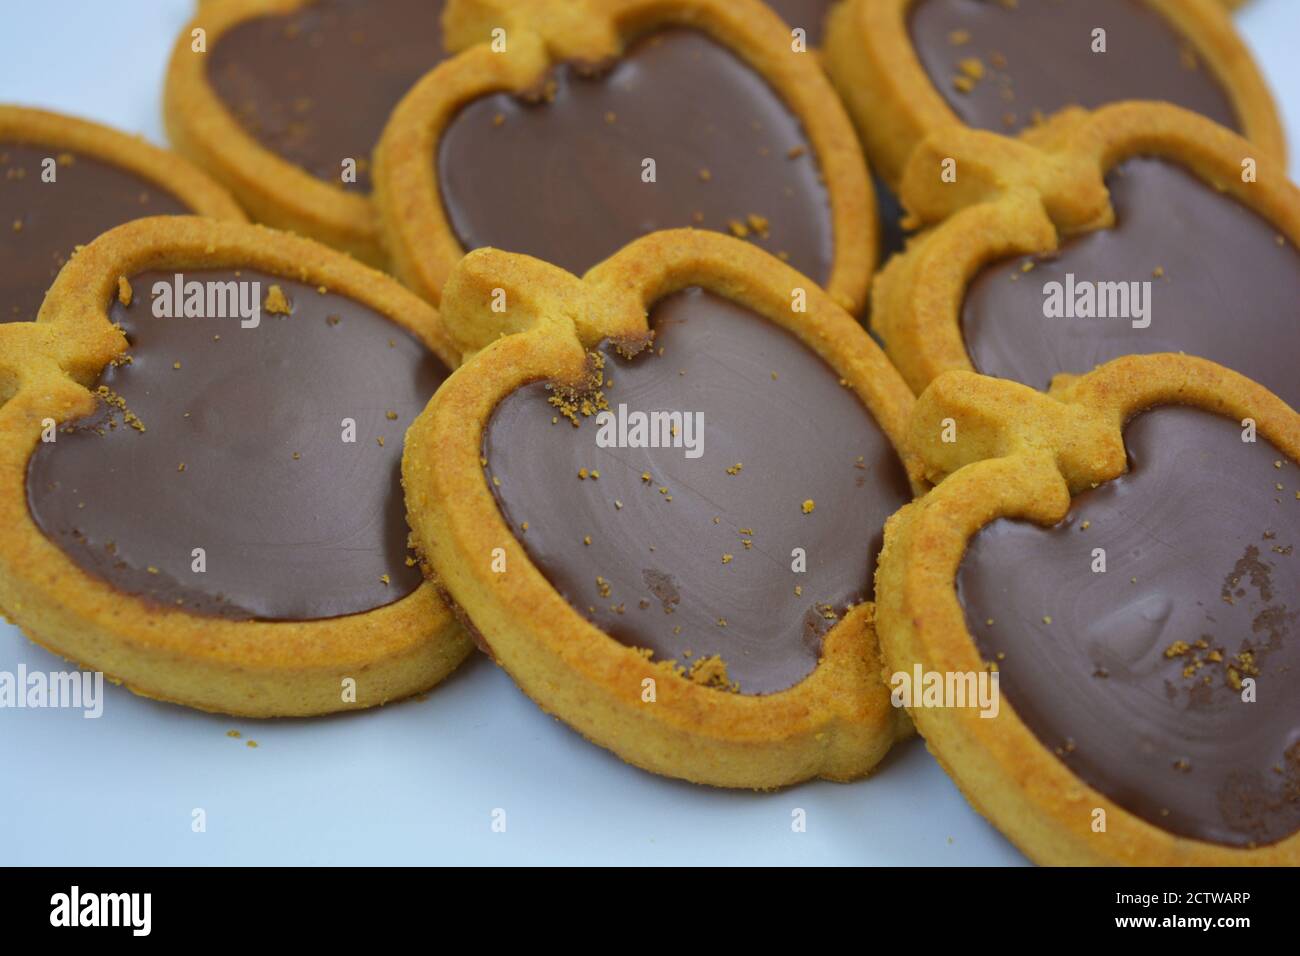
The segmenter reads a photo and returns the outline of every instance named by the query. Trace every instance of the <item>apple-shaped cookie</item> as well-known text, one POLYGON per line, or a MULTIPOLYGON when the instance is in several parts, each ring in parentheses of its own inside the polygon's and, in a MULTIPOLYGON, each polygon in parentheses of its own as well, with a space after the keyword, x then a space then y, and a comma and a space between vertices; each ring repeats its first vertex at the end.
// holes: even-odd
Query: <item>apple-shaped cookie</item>
POLYGON ((137 218, 167 214, 195 214, 240 221, 244 216, 226 192, 184 160, 140 140, 98 124, 44 111, 0 105, 0 262, 0 323, 34 320, 49 286, 75 249, 116 225, 137 218))
POLYGON ((442 0, 225 0, 202 5, 176 41, 167 76, 164 109, 169 136, 176 147, 227 186, 256 220, 306 235, 347 251, 375 266, 387 262, 370 198, 371 155, 390 110, 413 83, 445 56, 441 28, 442 0))
POLYGON ((398 467, 404 431, 458 358, 432 309, 389 278, 317 243, 259 227, 177 216, 137 220, 110 231, 82 249, 60 274, 35 322, 0 325, 0 578, 0 607, 34 641, 149 696, 208 710, 251 716, 311 715, 375 705, 429 688, 459 664, 471 646, 409 553, 398 467))
POLYGON ((1165 101, 1192 110, 1244 134, 1262 154, 1281 162, 1286 151, 1282 124, 1264 79, 1225 10, 1214 0, 1013 0, 846 0, 831 11, 824 48, 824 61, 860 131, 870 161, 891 187, 896 185, 912 150, 928 135, 954 126, 1013 134, 1032 129, 1064 107, 1094 108, 1129 100, 1165 101))
POLYGON ((864 161, 849 122, 811 51, 795 48, 788 28, 758 0, 450 0, 444 20, 449 47, 461 51, 423 78, 395 109, 376 153, 376 196, 396 274, 425 298, 437 302, 450 271, 468 249, 490 247, 533 255, 580 274, 643 233, 674 227, 702 227, 743 237, 804 272, 853 312, 862 306, 876 251, 876 214, 864 161))
POLYGON ((1300 195, 1281 166, 1229 131, 1187 111, 1162 104, 1132 103, 1061 115, 1026 143, 976 131, 948 132, 918 147, 902 183, 904 201, 927 222, 938 222, 884 269, 873 288, 872 324, 893 360, 917 392, 945 369, 970 369, 1044 389, 1059 374, 1079 374, 1120 355, 1178 350, 1214 360, 1255 379, 1296 407, 1300 401, 1293 361, 1300 323, 1300 195), (946 163, 956 163, 956 182, 943 181, 946 163))
POLYGON ((1294 688, 1300 661, 1295 614, 1300 595, 1300 415, 1257 383, 1200 358, 1158 354, 1118 358, 1046 396, 1018 384, 954 370, 937 378, 918 401, 909 436, 936 488, 889 521, 877 579, 877 626, 895 692, 902 694, 926 742, 976 807, 1037 862, 1060 865, 1295 865, 1300 859, 1300 699, 1294 688), (992 684, 995 702, 976 706, 949 690, 992 684))
POLYGON ((871 578, 883 519, 911 497, 913 485, 898 441, 911 401, 904 383, 856 322, 804 277, 746 242, 707 231, 678 230, 639 239, 580 279, 539 260, 492 250, 474 251, 454 270, 442 302, 447 329, 468 357, 409 431, 402 470, 416 545, 486 648, 539 705, 633 764, 656 772, 720 786, 769 788, 817 776, 848 780, 869 771, 907 727, 881 683, 871 627, 871 578))

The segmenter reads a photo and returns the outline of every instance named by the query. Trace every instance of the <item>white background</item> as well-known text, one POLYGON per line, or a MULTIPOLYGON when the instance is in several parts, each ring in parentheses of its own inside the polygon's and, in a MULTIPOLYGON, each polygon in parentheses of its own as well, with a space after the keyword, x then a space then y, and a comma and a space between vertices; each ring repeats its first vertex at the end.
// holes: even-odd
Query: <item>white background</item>
MULTIPOLYGON (((0 710, 0 864, 508 863, 745 864, 1023 864, 1026 860, 970 808, 917 739, 898 747, 872 778, 849 785, 815 782, 774 794, 724 792, 659 778, 628 767, 537 710, 492 663, 477 656, 427 697, 369 712, 314 720, 250 721, 211 716, 141 699, 109 685, 102 719, 88 720, 72 710, 0 710), (489 825, 496 807, 507 813, 507 832, 494 834, 489 825), (807 810, 807 832, 792 833, 791 812, 807 810), (191 832, 193 809, 206 810, 207 832, 191 832)), ((46 107, 98 120, 164 144, 159 93, 170 45, 191 14, 193 0, 4 0, 0 5, 0 101, 46 107)), ((1300 32, 1300 1, 1255 0, 1237 18, 1277 95, 1293 142, 1292 177, 1300 179, 1300 73, 1295 61, 1300 32)), ((0 670, 63 670, 65 663, 26 641, 16 629, 0 623, 0 670)))

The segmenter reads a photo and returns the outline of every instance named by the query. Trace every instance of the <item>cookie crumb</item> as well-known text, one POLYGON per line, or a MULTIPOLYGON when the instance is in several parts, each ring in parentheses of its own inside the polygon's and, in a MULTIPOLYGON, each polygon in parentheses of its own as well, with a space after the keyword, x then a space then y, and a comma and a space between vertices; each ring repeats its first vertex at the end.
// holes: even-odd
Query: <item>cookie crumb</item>
POLYGON ((287 315, 291 313, 291 305, 281 287, 277 284, 272 284, 269 289, 264 307, 268 313, 287 315))

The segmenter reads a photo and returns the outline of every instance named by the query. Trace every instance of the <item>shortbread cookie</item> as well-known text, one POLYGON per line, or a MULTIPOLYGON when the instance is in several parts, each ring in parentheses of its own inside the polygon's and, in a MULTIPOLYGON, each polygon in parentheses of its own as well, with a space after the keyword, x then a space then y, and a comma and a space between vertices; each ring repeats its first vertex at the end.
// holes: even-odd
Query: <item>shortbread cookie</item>
POLYGON ((167 214, 195 214, 240 221, 244 216, 226 192, 185 161, 136 138, 87 121, 38 110, 0 105, 0 262, 0 323, 34 320, 47 289, 75 249, 116 225, 136 218, 167 214))
POLYGON ((718 786, 771 788, 818 776, 843 780, 866 774, 909 728, 902 712, 890 706, 874 644, 870 582, 883 519, 911 497, 913 487, 898 442, 911 402, 907 387, 857 323, 803 276, 749 244, 708 231, 678 230, 644 236, 589 272, 584 280, 531 258, 488 249, 472 253, 453 271, 442 302, 447 329, 470 359, 446 383, 410 430, 402 468, 414 540, 489 652, 539 705, 632 764, 659 773, 718 786))
POLYGON ((949 132, 924 143, 915 153, 903 181, 903 201, 926 221, 939 221, 882 271, 873 290, 872 323, 895 364, 917 392, 945 369, 971 369, 1044 389, 1058 373, 1078 374, 1121 354, 1182 351, 1225 364, 1269 387, 1294 407, 1300 407, 1300 387, 1294 361, 1300 324, 1300 196, 1282 166, 1233 133, 1187 111, 1160 104, 1131 103, 1063 114, 1023 142, 975 131, 949 132), (943 168, 955 162, 956 182, 944 182, 943 168))
POLYGON ((743 237, 799 269, 852 311, 861 307, 875 258, 875 209, 859 144, 813 53, 793 51, 789 30, 758 0, 450 0, 445 17, 448 44, 461 52, 421 80, 395 110, 376 154, 376 195, 396 273, 419 294, 436 303, 451 270, 466 250, 487 246, 533 255, 580 274, 649 230, 680 226, 704 227, 743 237))
POLYGON ((175 146, 226 185, 256 220, 318 239, 378 266, 386 261, 371 202, 371 154, 389 112, 413 82, 444 58, 439 0, 224 0, 202 6, 176 42, 167 76, 165 110, 168 132, 175 146))
POLYGON ((1200 113, 1247 136, 1262 153, 1281 161, 1286 148, 1282 125, 1266 83, 1223 7, 1214 0, 1014 0, 847 0, 833 8, 824 45, 824 61, 857 125, 872 165, 890 186, 895 185, 913 148, 930 133, 955 125, 1012 134, 1028 129, 1065 107, 1096 108, 1112 102, 1136 99, 1167 101, 1200 113))
POLYGON ((318 244, 266 229, 190 217, 154 217, 117 227, 81 250, 60 273, 35 322, 0 326, 0 574, 0 606, 31 639, 144 695, 213 711, 252 716, 309 715, 380 704, 431 687, 457 665, 471 647, 409 553, 398 470, 404 432, 458 358, 434 310, 386 277, 318 244))
POLYGON ((1300 863, 1300 649, 1295 618, 1300 596, 1300 416, 1263 387, 1204 359, 1165 354, 1118 358, 1047 396, 1019 385, 958 371, 941 375, 919 399, 909 436, 936 488, 890 520, 876 581, 878 631, 896 693, 919 681, 934 692, 912 697, 909 711, 930 748, 974 805, 1035 861, 1046 864, 1235 865, 1300 863), (997 706, 976 708, 955 691, 994 680, 997 706))

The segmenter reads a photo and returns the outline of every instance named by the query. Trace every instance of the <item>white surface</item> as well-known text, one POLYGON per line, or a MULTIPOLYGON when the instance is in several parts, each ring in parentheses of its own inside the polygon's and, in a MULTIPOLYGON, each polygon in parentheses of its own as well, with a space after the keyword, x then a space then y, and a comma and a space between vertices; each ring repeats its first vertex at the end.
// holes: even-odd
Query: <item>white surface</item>
MULTIPOLYGON (((78 711, 0 709, 0 864, 504 863, 753 864, 1019 864, 1025 859, 970 809, 918 740, 898 747, 873 778, 850 785, 811 783, 777 794, 732 793, 695 787, 633 770, 544 715, 486 660, 476 657, 429 697, 370 712, 310 721, 238 721, 142 700, 119 688, 107 687, 103 718, 86 721, 78 711), (490 822, 497 807, 506 810, 506 833, 493 833, 490 822), (793 809, 807 811, 807 832, 791 832, 793 809), (207 832, 191 832, 192 811, 206 811, 207 832)), ((171 41, 190 15, 190 0, 21 0, 0 8, 0 101, 37 105, 89 117, 164 143, 160 116, 160 86, 171 41)), ((1300 157, 1299 3, 1294 0, 1258 0, 1238 18, 1281 102, 1296 155, 1300 157)), ((65 663, 27 642, 16 629, 0 623, 0 671, 65 669, 65 663)))

